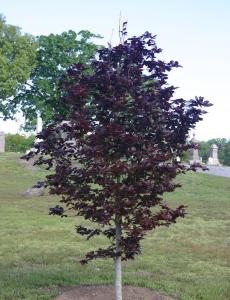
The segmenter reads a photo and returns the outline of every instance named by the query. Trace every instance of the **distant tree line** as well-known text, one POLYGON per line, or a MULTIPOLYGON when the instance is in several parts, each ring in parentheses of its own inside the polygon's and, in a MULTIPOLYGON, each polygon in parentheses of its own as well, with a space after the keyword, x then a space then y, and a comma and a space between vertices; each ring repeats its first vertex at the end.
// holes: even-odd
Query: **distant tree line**
MULTIPOLYGON (((230 166, 230 139, 228 140, 224 138, 214 138, 216 139, 211 139, 207 141, 203 141, 199 142, 200 149, 199 149, 201 158, 202 157, 202 162, 206 163, 209 157, 210 150, 210 146, 215 143, 218 147, 218 155, 220 163, 227 166, 230 166)), ((7 134, 6 137, 6 152, 18 152, 23 153, 30 149, 32 147, 35 137, 35 135, 26 136, 18 134, 7 134)), ((183 159, 188 161, 188 157, 186 154, 183 159)))
POLYGON ((202 161, 205 163, 206 163, 209 157, 210 150, 210 146, 215 143, 218 147, 218 157, 221 164, 228 166, 230 166, 230 139, 228 140, 225 138, 214 138, 216 139, 211 139, 207 141, 203 141, 199 142, 200 150, 200 156, 202 157, 202 161))

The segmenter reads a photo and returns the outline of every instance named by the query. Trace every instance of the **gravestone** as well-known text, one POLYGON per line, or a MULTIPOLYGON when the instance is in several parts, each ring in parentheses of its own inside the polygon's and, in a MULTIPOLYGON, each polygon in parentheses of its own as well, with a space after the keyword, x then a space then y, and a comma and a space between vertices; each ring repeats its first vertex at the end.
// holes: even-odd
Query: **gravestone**
POLYGON ((41 116, 41 115, 38 111, 37 113, 37 117, 36 130, 36 134, 40 133, 42 131, 43 123, 41 116))
MULTIPOLYGON (((43 123, 40 112, 37 112, 37 116, 36 129, 36 135, 37 135, 42 131, 43 127, 43 123)), ((35 143, 37 143, 41 141, 40 139, 36 138, 35 141, 35 143)))
MULTIPOLYGON (((43 127, 43 123, 40 112, 37 112, 37 116, 36 129, 36 135, 37 135, 42 131, 43 127)), ((40 139, 36 137, 35 136, 34 144, 41 142, 41 139, 40 139)), ((27 154, 32 151, 35 151, 35 149, 33 146, 32 148, 26 151, 26 155, 27 154)))
MULTIPOLYGON (((202 159, 199 155, 199 151, 198 148, 194 148, 189 150, 189 161, 190 165, 195 164, 200 164, 202 163, 202 159)), ((192 137, 191 143, 197 145, 198 147, 198 142, 195 137, 195 134, 193 134, 193 139, 192 137)))
POLYGON ((5 133, 4 132, 0 132, 0 152, 5 152, 5 133))
POLYGON ((32 186, 32 187, 27 189, 26 191, 21 194, 24 197, 36 197, 43 196, 45 192, 45 188, 42 181, 39 181, 35 184, 37 185, 32 186))
POLYGON ((43 196, 45 191, 45 188, 43 187, 30 187, 32 188, 29 188, 24 192, 21 194, 23 197, 36 197, 43 196))
POLYGON ((218 158, 218 146, 216 144, 212 144, 210 147, 210 154, 208 160, 207 165, 218 166, 220 166, 221 165, 218 158))

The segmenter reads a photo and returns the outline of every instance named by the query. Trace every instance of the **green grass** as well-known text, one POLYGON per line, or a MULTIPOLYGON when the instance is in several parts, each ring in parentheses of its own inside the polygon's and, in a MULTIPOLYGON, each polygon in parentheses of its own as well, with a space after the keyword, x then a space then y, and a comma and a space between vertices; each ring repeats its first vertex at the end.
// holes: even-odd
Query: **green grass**
MULTIPOLYGON (((106 243, 105 239, 96 237, 88 242, 74 233, 74 226, 82 220, 73 217, 69 218, 61 218, 47 215, 48 208, 57 203, 57 198, 48 195, 37 198, 23 198, 19 195, 35 182, 45 176, 46 170, 30 170, 18 163, 16 154, 5 154, 0 154, 0 280, 0 299, 8 300, 21 299, 50 299, 58 294, 58 287, 85 284, 113 284, 113 264, 111 260, 98 260, 82 267, 77 261, 88 251, 106 243)), ((190 300, 226 300, 230 298, 230 179, 204 174, 197 174, 191 173, 178 179, 184 186, 176 192, 165 196, 174 205, 181 203, 187 205, 188 216, 169 228, 161 228, 148 234, 144 241, 142 254, 134 260, 123 264, 123 283, 127 285, 134 285, 153 289, 179 299, 190 300)))

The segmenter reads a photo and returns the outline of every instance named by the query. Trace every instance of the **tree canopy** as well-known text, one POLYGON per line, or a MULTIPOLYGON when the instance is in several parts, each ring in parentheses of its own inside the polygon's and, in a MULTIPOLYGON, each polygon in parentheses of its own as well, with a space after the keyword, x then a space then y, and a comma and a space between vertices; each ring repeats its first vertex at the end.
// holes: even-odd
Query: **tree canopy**
POLYGON ((92 42, 92 39, 99 38, 101 37, 85 30, 76 33, 71 30, 58 34, 51 34, 45 37, 44 35, 37 37, 36 65, 31 73, 28 81, 23 86, 15 99, 15 103, 19 104, 26 120, 26 124, 25 128, 29 130, 35 127, 36 121, 36 112, 39 111, 45 125, 51 122, 55 114, 60 114, 64 115, 68 114, 68 108, 64 103, 60 101, 61 91, 59 87, 59 79, 65 74, 67 69, 71 64, 79 62, 85 65, 89 64, 90 60, 94 55, 99 46, 92 42))
MULTIPOLYGON (((200 120, 205 112, 204 108, 210 106, 209 102, 200 97, 188 101, 173 98, 175 87, 167 85, 168 72, 180 65, 176 61, 164 62, 156 57, 162 51, 157 47, 154 36, 147 32, 140 36, 126 39, 116 47, 99 50, 97 58, 90 62, 92 73, 86 74, 84 65, 79 63, 72 66, 68 71, 68 77, 61 82, 64 92, 62 101, 71 108, 68 121, 58 118, 37 137, 43 140, 35 145, 36 151, 29 154, 27 158, 40 154, 36 164, 47 164, 48 168, 54 167, 53 173, 47 176, 46 185, 50 187, 50 192, 61 196, 61 201, 66 207, 58 206, 50 209, 50 214, 68 215, 68 211, 74 210, 78 216, 82 216, 93 223, 92 227, 76 226, 77 233, 88 238, 102 234, 110 240, 107 248, 91 251, 80 261, 84 264, 93 259, 109 257, 115 259, 116 271, 116 299, 121 299, 121 260, 132 259, 141 252, 141 241, 149 230, 175 223, 178 217, 184 217, 186 208, 182 205, 172 209, 163 199, 163 193, 173 191, 180 185, 174 182, 176 175, 185 171, 187 167, 176 159, 190 146, 186 143, 189 130, 200 120)), ((125 36, 125 28, 122 35, 125 36)))
POLYGON ((14 101, 14 98, 17 94, 22 84, 26 82, 30 75, 31 71, 35 65, 35 55, 36 45, 34 39, 31 35, 27 34, 22 34, 19 27, 7 24, 4 17, 0 14, 0 117, 9 118, 13 118, 14 114, 16 110, 16 105, 14 101))

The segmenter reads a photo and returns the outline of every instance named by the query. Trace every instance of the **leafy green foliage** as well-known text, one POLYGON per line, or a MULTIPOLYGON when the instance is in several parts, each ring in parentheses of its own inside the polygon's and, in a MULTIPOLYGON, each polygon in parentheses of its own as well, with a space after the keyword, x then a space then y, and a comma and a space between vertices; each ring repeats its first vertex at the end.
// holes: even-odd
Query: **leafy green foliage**
POLYGON ((210 148, 210 144, 207 142, 202 141, 200 142, 199 143, 199 153, 202 158, 202 160, 205 164, 206 163, 209 157, 210 148))
POLYGON ((25 34, 21 34, 20 29, 15 26, 6 24, 4 17, 0 15, 0 118, 2 115, 5 119, 9 118, 13 118, 14 114, 16 110, 16 104, 13 100, 22 84, 26 82, 35 64, 35 53, 36 47, 34 39, 31 35, 25 34))
POLYGON ((230 166, 230 139, 229 142, 225 144, 224 149, 224 155, 223 164, 229 166, 230 166))
POLYGON ((32 147, 35 137, 34 135, 31 135, 28 137, 18 134, 7 134, 6 137, 6 152, 19 152, 24 153, 32 147))
POLYGON ((87 65, 92 57, 100 46, 93 43, 91 39, 100 38, 100 36, 85 30, 76 33, 71 30, 58 34, 51 34, 47 36, 42 35, 37 38, 37 42, 38 46, 36 56, 36 66, 33 70, 28 81, 26 83, 21 89, 15 101, 20 104, 22 112, 26 118, 26 129, 33 129, 36 123, 36 111, 40 111, 44 124, 50 123, 56 113, 64 116, 68 114, 68 107, 62 102, 60 102, 61 91, 59 88, 59 81, 70 65, 77 62, 87 65))

